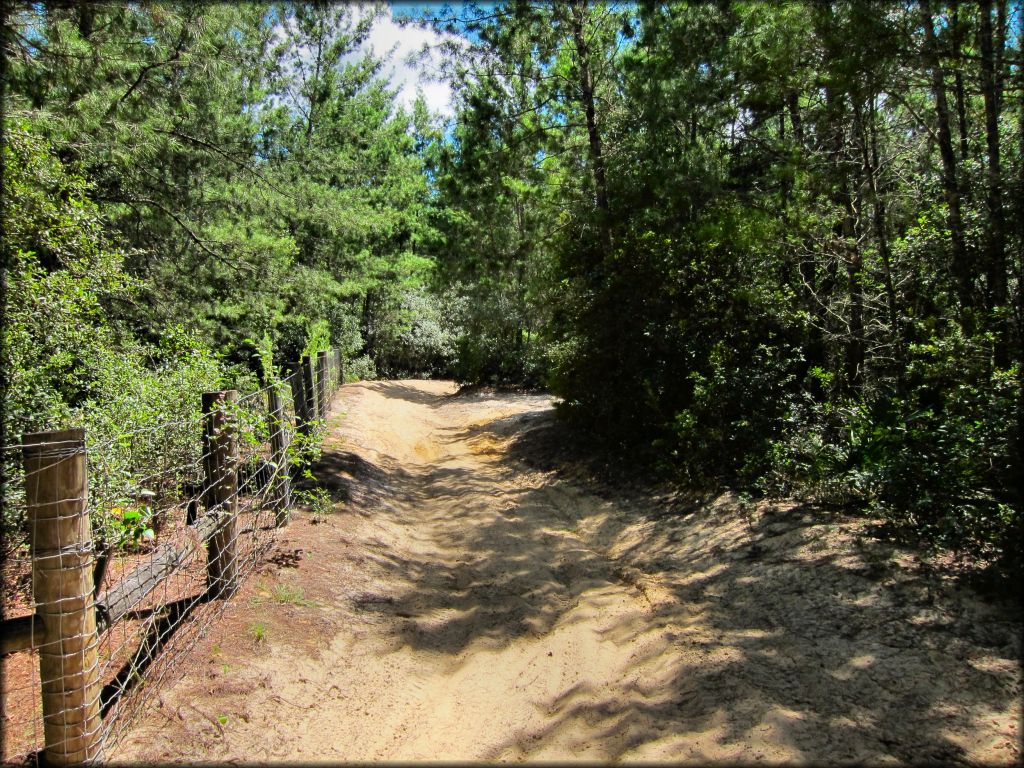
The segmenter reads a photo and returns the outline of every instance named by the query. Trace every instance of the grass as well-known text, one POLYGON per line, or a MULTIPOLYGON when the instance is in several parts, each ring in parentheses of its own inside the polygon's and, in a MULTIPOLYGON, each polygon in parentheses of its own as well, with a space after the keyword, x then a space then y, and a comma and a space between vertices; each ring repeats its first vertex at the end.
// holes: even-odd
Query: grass
POLYGON ((262 583, 256 587, 256 593, 250 600, 250 607, 255 608, 267 599, 271 599, 278 604, 286 604, 301 607, 322 607, 317 601, 305 598, 302 588, 284 583, 278 583, 270 587, 262 583))
POLYGON ((300 587, 279 583, 274 586, 271 597, 279 604, 289 604, 304 607, 319 607, 318 602, 304 598, 304 591, 300 587))
POLYGON ((262 622, 255 622, 249 626, 249 631, 253 638, 254 644, 258 645, 266 641, 267 626, 262 622))

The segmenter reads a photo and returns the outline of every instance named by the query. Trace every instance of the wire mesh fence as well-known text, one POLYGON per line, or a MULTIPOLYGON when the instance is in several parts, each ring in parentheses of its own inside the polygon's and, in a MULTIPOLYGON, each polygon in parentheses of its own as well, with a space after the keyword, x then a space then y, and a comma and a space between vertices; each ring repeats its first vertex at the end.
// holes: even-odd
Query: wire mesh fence
POLYGON ((46 761, 64 764, 94 761, 122 738, 135 716, 154 698, 157 690, 224 608, 226 601, 272 546, 277 529, 288 521, 290 479, 310 460, 320 444, 326 403, 343 378, 340 357, 331 353, 325 366, 303 365, 283 381, 237 398, 234 392, 203 394, 203 415, 120 435, 97 445, 88 444, 83 429, 23 436, 24 445, 0 448, 8 469, 2 571, 4 594, 0 689, 0 762, 17 762, 45 751, 46 761), (303 367, 313 377, 312 388, 303 383, 303 367))

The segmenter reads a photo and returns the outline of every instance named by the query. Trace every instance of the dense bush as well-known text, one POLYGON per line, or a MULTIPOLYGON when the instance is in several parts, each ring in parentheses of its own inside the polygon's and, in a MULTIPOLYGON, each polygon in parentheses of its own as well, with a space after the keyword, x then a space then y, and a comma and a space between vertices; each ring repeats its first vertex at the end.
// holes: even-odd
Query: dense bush
MULTIPOLYGON (((133 498, 140 476, 152 477, 152 485, 179 468, 196 464, 201 452, 201 393, 227 387, 248 391, 256 387, 256 378, 247 367, 229 367, 212 354, 196 335, 176 326, 165 330, 156 345, 138 340, 127 326, 125 312, 138 298, 139 284, 123 271, 124 254, 110 243, 87 182, 57 158, 48 142, 22 124, 9 127, 5 152, 5 243, 10 261, 3 347, 10 386, 2 413, 10 445, 25 433, 84 425, 90 450, 89 475, 95 525, 101 530, 108 510, 133 498)), ((6 488, 4 530, 19 542, 23 510, 21 485, 14 481, 6 488)), ((18 478, 17 454, 5 451, 7 478, 18 478)))
POLYGON ((389 378, 439 377, 450 373, 454 353, 454 330, 446 323, 440 298, 420 286, 408 286, 394 295, 384 310, 378 312, 377 322, 380 329, 376 337, 375 368, 379 375, 389 378))
POLYGON ((464 21, 481 35, 470 64, 458 67, 459 115, 439 169, 446 239, 437 250, 446 272, 470 283, 458 347, 459 375, 476 380, 523 377, 526 353, 507 332, 539 317, 548 385, 564 400, 560 410, 613 448, 688 483, 808 497, 880 515, 891 532, 987 562, 1020 563, 1024 422, 1020 261, 1024 199, 1019 190, 1021 103, 1008 97, 1018 82, 994 73, 1021 53, 1005 4, 919 6, 797 3, 773 4, 510 5, 507 13, 464 21))

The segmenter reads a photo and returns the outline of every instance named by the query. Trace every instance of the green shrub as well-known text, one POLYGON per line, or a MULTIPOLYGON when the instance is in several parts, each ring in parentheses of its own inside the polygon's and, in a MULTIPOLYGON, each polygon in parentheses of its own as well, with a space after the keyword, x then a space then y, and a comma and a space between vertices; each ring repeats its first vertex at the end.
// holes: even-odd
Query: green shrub
POLYGON ((378 312, 375 357, 376 370, 386 377, 434 377, 448 374, 455 353, 453 332, 444 322, 440 300, 421 286, 405 288, 394 296, 385 309, 378 312))
POLYGON ((348 382, 356 381, 373 380, 377 378, 377 372, 373 360, 368 356, 364 355, 353 359, 345 361, 345 377, 348 382))
POLYGON ((914 540, 931 548, 947 548, 966 553, 987 562, 1021 563, 1020 512, 1016 496, 1019 486, 1012 460, 1018 368, 999 370, 990 366, 991 338, 967 339, 957 330, 947 336, 910 347, 904 395, 882 390, 861 402, 817 403, 804 394, 787 416, 782 434, 770 444, 769 466, 756 483, 761 490, 773 496, 797 495, 827 502, 857 506, 883 518, 897 537, 914 540))

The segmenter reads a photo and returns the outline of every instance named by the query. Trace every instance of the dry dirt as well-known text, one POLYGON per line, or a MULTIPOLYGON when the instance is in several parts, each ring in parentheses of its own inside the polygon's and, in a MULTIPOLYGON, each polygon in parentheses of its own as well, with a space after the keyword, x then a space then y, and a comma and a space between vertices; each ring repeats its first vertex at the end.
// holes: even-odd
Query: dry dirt
POLYGON ((303 510, 280 535, 273 559, 252 575, 173 684, 162 687, 153 705, 109 758, 118 761, 601 761, 888 763, 926 762, 1004 764, 1020 761, 1021 689, 1019 616, 1003 602, 987 601, 923 570, 914 556, 854 534, 864 522, 793 505, 746 507, 728 495, 681 510, 661 498, 583 483, 528 459, 552 428, 551 402, 546 396, 481 392, 458 395, 450 382, 403 381, 350 384, 340 391, 318 479, 332 494, 333 507, 321 517, 303 510))

